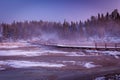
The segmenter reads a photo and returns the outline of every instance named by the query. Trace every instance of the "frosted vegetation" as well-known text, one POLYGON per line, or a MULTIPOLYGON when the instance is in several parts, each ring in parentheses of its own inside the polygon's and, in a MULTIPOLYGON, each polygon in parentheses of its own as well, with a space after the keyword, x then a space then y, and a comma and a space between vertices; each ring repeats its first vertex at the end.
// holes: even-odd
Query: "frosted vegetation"
POLYGON ((119 14, 117 9, 115 9, 112 13, 108 13, 108 12, 105 14, 98 14, 98 16, 91 16, 91 18, 86 20, 85 22, 80 22, 82 21, 76 22, 71 22, 71 23, 66 21, 66 20, 62 23, 58 22, 54 22, 42 21, 43 20, 37 21, 32 21, 18 22, 14 22, 10 24, 1 23, 0 26, 0 40, 1 42, 12 41, 17 41, 21 40, 30 41, 36 41, 52 43, 79 43, 82 41, 86 41, 95 42, 93 41, 100 42, 105 42, 103 41, 112 42, 119 42, 120 40, 120 14, 119 14))

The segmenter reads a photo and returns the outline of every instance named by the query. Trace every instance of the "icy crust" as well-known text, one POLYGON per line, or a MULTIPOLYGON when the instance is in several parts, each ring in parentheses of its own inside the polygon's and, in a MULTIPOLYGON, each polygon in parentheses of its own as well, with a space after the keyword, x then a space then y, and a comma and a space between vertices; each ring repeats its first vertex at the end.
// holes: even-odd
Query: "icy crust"
MULTIPOLYGON (((0 61, 0 65, 4 65, 9 66, 15 68, 22 68, 35 67, 55 67, 60 68, 66 66, 62 64, 51 63, 45 62, 37 62, 29 61, 25 61, 11 60, 7 60, 5 61, 0 61)), ((2 68, 1 67, 1 69, 2 69, 2 68)))

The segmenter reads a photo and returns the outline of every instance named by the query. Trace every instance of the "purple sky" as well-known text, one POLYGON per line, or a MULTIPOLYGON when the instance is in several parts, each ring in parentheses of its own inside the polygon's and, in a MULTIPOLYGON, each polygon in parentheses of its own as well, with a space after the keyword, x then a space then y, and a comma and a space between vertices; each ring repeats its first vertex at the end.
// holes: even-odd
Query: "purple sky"
POLYGON ((104 13, 114 11, 112 10, 116 9, 120 10, 120 0, 0 0, 0 22, 5 22, 10 23, 14 21, 14 20, 19 21, 32 20, 36 20, 55 21, 59 21, 63 22, 65 18, 68 21, 77 21, 81 20, 83 21, 87 19, 88 18, 93 15, 97 15, 99 13, 104 13))

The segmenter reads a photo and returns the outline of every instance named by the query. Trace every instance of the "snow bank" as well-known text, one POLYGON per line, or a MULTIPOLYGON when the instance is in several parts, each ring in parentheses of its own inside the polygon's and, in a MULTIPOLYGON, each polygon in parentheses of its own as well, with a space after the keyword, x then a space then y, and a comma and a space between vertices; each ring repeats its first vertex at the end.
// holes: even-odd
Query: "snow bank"
POLYGON ((5 65, 15 68, 22 68, 35 67, 55 67, 60 68, 65 66, 66 65, 53 63, 41 62, 35 62, 31 61, 33 62, 29 61, 24 61, 12 60, 8 60, 6 61, 0 61, 0 65, 5 65))

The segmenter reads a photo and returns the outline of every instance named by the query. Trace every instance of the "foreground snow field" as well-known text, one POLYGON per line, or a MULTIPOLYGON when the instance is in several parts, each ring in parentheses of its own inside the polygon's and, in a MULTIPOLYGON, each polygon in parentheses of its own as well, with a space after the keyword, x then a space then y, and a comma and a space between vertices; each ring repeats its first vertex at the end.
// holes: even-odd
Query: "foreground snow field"
MULTIPOLYGON (((117 67, 120 67, 120 60, 119 55, 120 57, 120 52, 118 51, 104 51, 92 50, 73 48, 61 48, 49 46, 39 45, 33 45, 26 43, 5 43, 1 45, 0 46, 0 74, 3 76, 0 76, 1 79, 4 80, 9 80, 8 76, 13 75, 12 80, 19 80, 19 79, 14 77, 14 75, 8 73, 12 72, 17 75, 16 72, 17 74, 16 70, 22 69, 21 70, 19 74, 22 78, 23 73, 21 72, 24 71, 27 73, 27 70, 30 70, 30 75, 34 77, 32 78, 30 79, 26 76, 24 76, 25 78, 21 80, 36 80, 34 78, 38 78, 38 80, 67 80, 69 79, 67 77, 73 76, 73 79, 72 78, 68 80, 73 80, 75 76, 81 78, 87 74, 92 75, 93 72, 94 76, 92 79, 98 80, 102 79, 101 77, 97 78, 95 77, 101 75, 105 76, 104 75, 105 73, 108 74, 108 72, 110 73, 117 69, 117 70, 120 74, 120 68, 117 67), (33 69, 40 71, 44 74, 44 78, 42 74, 37 74, 40 76, 35 77, 36 72, 32 72, 34 71, 33 69), (56 79, 49 79, 52 77, 46 77, 51 75, 56 79), (5 72, 8 75, 4 75, 5 72), (75 74, 73 74, 74 71, 75 74), (75 75, 76 73, 78 75, 75 75), (60 77, 57 77, 58 75, 60 77), (103 69, 106 68, 108 69, 103 69), (71 72, 72 70, 73 72, 71 72), (102 70, 102 74, 101 72, 102 70), (55 75, 56 77, 54 77, 55 75), (43 79, 41 79, 42 77, 43 79), (14 47, 15 46, 17 47, 14 47), (96 70, 97 69, 99 70, 96 70), (81 74, 82 73, 84 74, 81 74)), ((91 78, 90 76, 88 77, 91 80, 91 78)), ((78 80, 80 79, 75 79, 78 80)), ((89 79, 84 79, 87 80, 89 79)))

